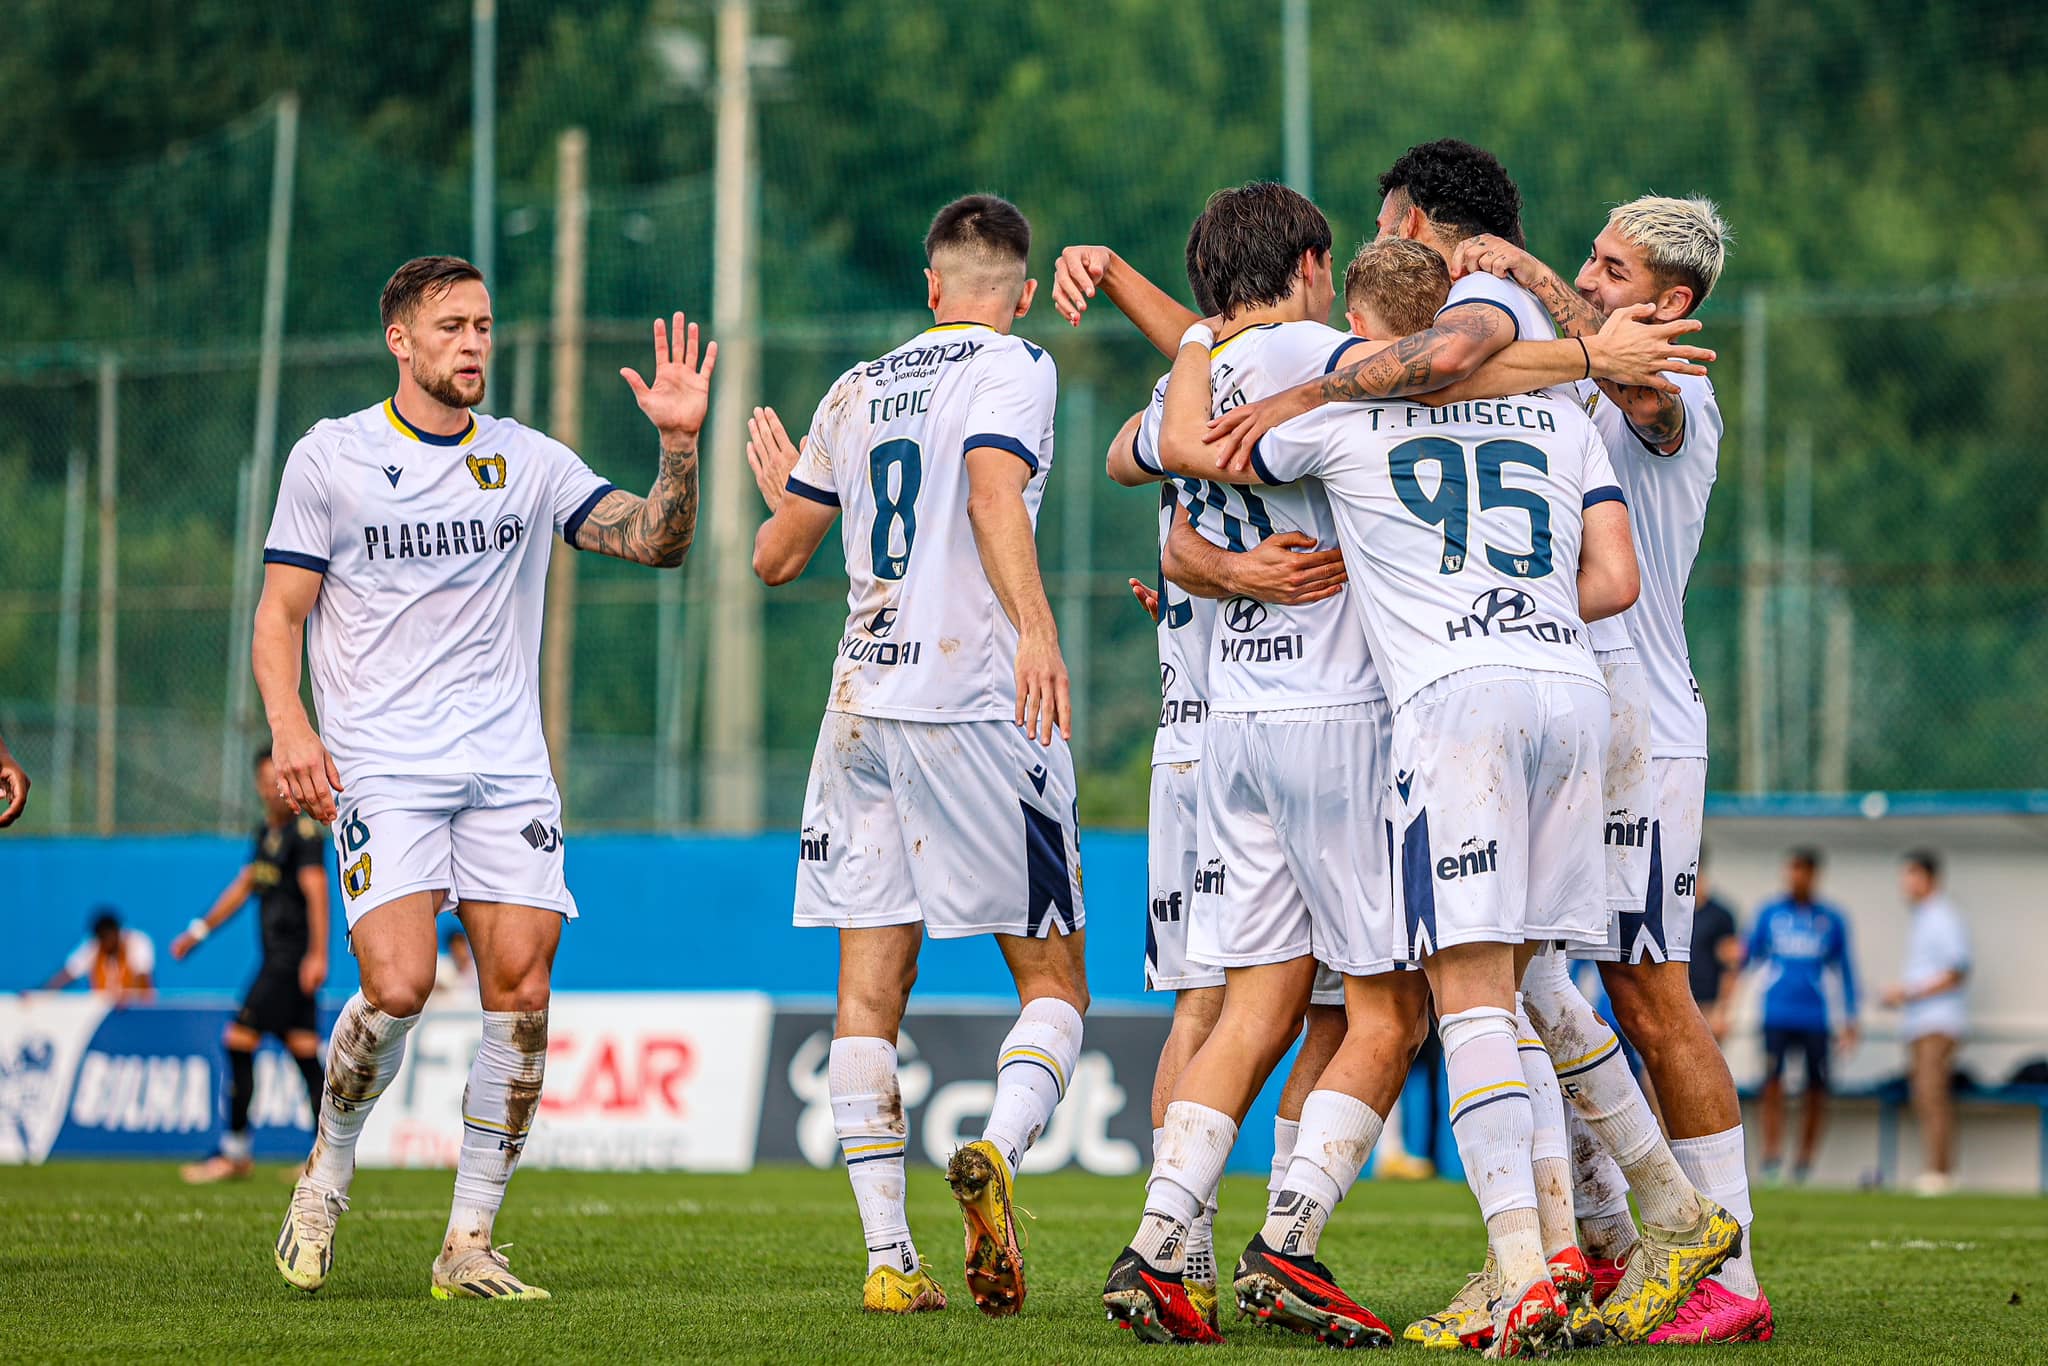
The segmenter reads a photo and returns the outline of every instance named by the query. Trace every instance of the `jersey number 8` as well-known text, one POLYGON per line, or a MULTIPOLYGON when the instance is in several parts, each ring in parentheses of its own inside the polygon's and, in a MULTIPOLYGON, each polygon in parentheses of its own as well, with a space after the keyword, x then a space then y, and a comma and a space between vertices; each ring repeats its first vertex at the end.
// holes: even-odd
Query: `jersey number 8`
POLYGON ((871 545, 872 573, 877 580, 896 581, 904 577, 916 534, 916 503, 922 480, 921 448, 914 440, 899 438, 883 442, 872 449, 869 456, 871 487, 875 504, 871 545))
MULTIPOLYGON (((1469 505, 1466 448, 1442 437, 1422 437, 1401 443, 1389 453, 1391 481, 1404 506, 1422 522, 1444 528, 1439 573, 1452 575, 1463 570, 1467 552, 1469 505), (1416 473, 1419 463, 1434 462, 1441 473, 1433 496, 1425 494, 1416 473)), ((1486 558, 1495 570, 1514 578, 1544 578, 1553 572, 1551 508, 1539 492, 1505 485, 1502 467, 1513 463, 1547 474, 1548 454, 1522 441, 1495 440, 1479 443, 1471 459, 1477 473, 1479 509, 1518 508, 1530 517, 1530 548, 1526 551, 1504 551, 1488 544, 1486 558)))

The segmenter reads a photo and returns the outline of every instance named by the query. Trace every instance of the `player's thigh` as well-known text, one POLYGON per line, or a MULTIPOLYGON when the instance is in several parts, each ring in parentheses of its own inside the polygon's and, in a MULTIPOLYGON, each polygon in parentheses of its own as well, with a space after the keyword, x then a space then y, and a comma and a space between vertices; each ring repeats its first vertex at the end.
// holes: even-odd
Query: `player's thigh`
POLYGON ((918 923, 921 916, 890 770, 878 732, 889 722, 837 711, 824 714, 807 784, 800 832, 793 923, 851 930, 918 923))
POLYGON ((1314 954, 1313 919, 1287 859, 1271 796, 1270 754, 1257 721, 1240 713, 1212 713, 1207 723, 1198 808, 1198 859, 1188 931, 1189 954, 1196 962, 1228 969, 1282 963, 1314 954))
POLYGON ((1223 986, 1223 970, 1193 962, 1188 955, 1187 937, 1198 855, 1198 796, 1200 764, 1193 761, 1153 765, 1151 775, 1147 850, 1148 896, 1145 943, 1145 989, 1187 993, 1223 986))
POLYGON ((454 819, 470 798, 469 779, 458 775, 370 775, 356 778, 339 798, 337 818, 332 828, 343 892, 342 907, 351 933, 364 918, 390 902, 425 892, 448 894, 454 892, 454 819))
POLYGON ((549 999, 552 964, 559 946, 564 920, 563 913, 551 907, 465 898, 457 912, 474 953, 481 1004, 486 1011, 532 1011, 546 1008, 549 999))
POLYGON ((1762 1043, 1764 1054, 1764 1073, 1768 1081, 1781 1082, 1785 1068, 1787 1055, 1791 1046, 1790 1032, 1779 1028, 1766 1027, 1762 1032, 1762 1043))
POLYGON ((1826 1094, 1831 1091, 1831 1037, 1827 1031, 1804 1031, 1799 1045, 1804 1059, 1805 1082, 1808 1090, 1826 1094))
POLYGON ((293 1057, 301 1059, 315 1058, 319 1053, 320 1037, 316 1029, 289 1031, 282 1040, 287 1050, 293 1057))
POLYGON ((235 1022, 252 1041, 246 1046, 253 1048, 264 1033, 281 1038, 296 1030, 313 1030, 316 1026, 316 1006, 313 998, 300 988, 296 962, 266 967, 252 983, 235 1022))
POLYGON ((369 1004, 385 1014, 402 1018, 418 1014, 432 990, 437 956, 435 921, 446 896, 441 890, 422 890, 395 897, 366 912, 351 925, 348 942, 358 964, 362 993, 369 1004))
POLYGON ((1523 939, 1527 914, 1531 737, 1541 729, 1535 689, 1523 679, 1497 679, 1461 684, 1455 675, 1423 690, 1395 712, 1392 750, 1395 875, 1402 916, 1404 956, 1419 961, 1452 946, 1475 943, 1516 944, 1523 939))
POLYGON ((1644 924, 1664 961, 1687 964, 1691 958, 1698 869, 1702 845, 1707 759, 1697 757, 1655 757, 1650 765, 1656 810, 1653 828, 1653 849, 1644 924))
POLYGON ((1528 807, 1528 937, 1591 945, 1607 943, 1611 908, 1603 892, 1606 860, 1602 838, 1602 767, 1606 756, 1610 717, 1609 700, 1597 686, 1571 681, 1539 684, 1541 728, 1531 733, 1535 744, 1533 781, 1528 807))
POLYGON ((1609 729, 1602 764, 1602 798, 1606 899, 1612 912, 1640 911, 1645 900, 1650 872, 1650 833, 1656 810, 1650 768, 1650 692, 1646 670, 1631 650, 1618 657, 1602 658, 1601 667, 1608 693, 1609 729))
POLYGON ((888 721, 881 732, 911 881, 929 935, 940 939, 992 933, 1034 939, 1080 931, 1086 919, 1081 890, 1075 779, 1071 755, 1064 739, 1042 746, 1011 722, 989 720, 946 724, 888 721))
POLYGON ((1403 937, 1393 901, 1388 834, 1383 812, 1392 713, 1383 702, 1317 710, 1311 719, 1262 723, 1258 733, 1265 746, 1283 852, 1310 911, 1317 960, 1350 977, 1389 970, 1397 959, 1403 937))
MULTIPOLYGON (((222 1041, 226 1049, 237 1052, 251 1052, 258 1048, 261 1042, 261 1031, 245 1022, 239 1017, 224 1028, 222 1041)), ((248 1008, 245 1003, 242 1014, 248 1015, 248 1008)))
MULTIPOLYGON (((451 818, 454 899, 461 903, 481 902, 551 911, 558 920, 577 918, 577 905, 566 883, 566 846, 561 831, 561 798, 552 777, 544 775, 501 776, 479 775, 470 780, 469 799, 451 818)), ((542 930, 506 935, 506 953, 542 930)), ((545 932, 559 936, 559 922, 545 932)), ((479 951, 480 981, 483 957, 479 951)))

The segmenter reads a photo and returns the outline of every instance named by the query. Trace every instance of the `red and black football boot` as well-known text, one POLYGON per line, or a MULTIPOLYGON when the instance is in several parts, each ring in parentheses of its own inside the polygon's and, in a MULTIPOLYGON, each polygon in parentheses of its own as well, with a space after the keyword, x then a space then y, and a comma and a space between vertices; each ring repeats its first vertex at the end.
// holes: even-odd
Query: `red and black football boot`
POLYGON ((1102 1294, 1108 1320, 1131 1330, 1141 1342, 1165 1344, 1215 1344, 1224 1341, 1223 1335, 1206 1321, 1190 1299, 1181 1275, 1153 1269, 1133 1248, 1126 1247, 1112 1266, 1102 1294))
POLYGON ((1290 1256, 1275 1251, 1257 1235, 1238 1261, 1233 1286, 1240 1309, 1265 1321, 1311 1337, 1330 1346, 1349 1348, 1392 1346, 1392 1331, 1376 1316, 1354 1300, 1336 1284, 1327 1268, 1311 1257, 1290 1256))

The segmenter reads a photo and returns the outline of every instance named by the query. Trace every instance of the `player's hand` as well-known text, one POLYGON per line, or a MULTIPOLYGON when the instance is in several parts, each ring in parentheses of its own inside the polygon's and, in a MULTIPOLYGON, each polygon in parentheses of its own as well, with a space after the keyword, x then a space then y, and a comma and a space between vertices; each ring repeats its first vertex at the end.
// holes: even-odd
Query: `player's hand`
POLYGON ((808 440, 806 435, 801 445, 792 443, 780 418, 772 408, 756 407, 748 421, 747 458, 758 487, 771 514, 778 508, 787 488, 787 482, 808 440))
POLYGON ((1461 243, 1453 254, 1450 264, 1450 273, 1453 280, 1475 273, 1488 273, 1503 279, 1515 279, 1526 286, 1543 267, 1529 252, 1499 237, 1489 234, 1480 234, 1461 243))
POLYGON ((1316 550, 1317 541, 1295 530, 1268 537, 1257 546, 1230 559, 1234 586, 1240 595, 1271 604, 1295 606, 1324 600, 1340 592, 1349 579, 1340 549, 1316 550))
POLYGON ((4 828, 14 823, 24 811, 31 782, 20 764, 4 746, 0 744, 0 828, 4 828))
POLYGON ((1845 1054, 1853 1052, 1860 1041, 1861 1036, 1859 1027, 1853 1023, 1848 1023, 1838 1034, 1836 1040, 1836 1046, 1839 1051, 1845 1054))
POLYGON ((1138 579, 1132 577, 1128 582, 1139 605, 1156 624, 1159 619, 1159 606, 1160 600, 1158 592, 1138 579))
POLYGON ((1048 747, 1056 731, 1062 738, 1071 739, 1071 703, 1068 673, 1053 632, 1021 634, 1016 656, 1017 709, 1016 720, 1028 736, 1048 747))
POLYGON ((1236 472, 1249 468, 1252 450, 1266 433, 1282 423, 1308 411, 1308 407, 1291 390, 1234 408, 1210 421, 1204 440, 1217 446, 1217 463, 1222 470, 1236 472))
POLYGON ((327 979, 328 971, 328 961, 324 950, 310 951, 303 957, 299 966, 298 978, 301 991, 308 996, 314 996, 327 979))
POLYGON ((1882 994, 1882 1002, 1885 1007, 1892 1009, 1902 1008, 1907 1002, 1907 994, 1903 985, 1893 984, 1886 987, 1882 994))
POLYGON ((178 935, 173 941, 170 947, 171 954, 174 959, 182 961, 199 945, 200 940, 188 931, 178 935))
POLYGON ((1065 247, 1055 262, 1053 302, 1056 312, 1077 327, 1115 255, 1105 246, 1085 245, 1065 247))
POLYGON ((1652 304, 1640 303, 1614 311, 1596 336, 1584 338, 1593 377, 1623 385, 1646 387, 1669 393, 1679 392, 1667 374, 1706 375, 1705 364, 1718 358, 1711 349, 1677 343, 1674 338, 1700 330, 1698 319, 1682 319, 1666 322, 1646 321, 1655 310, 1652 304))
POLYGON ((338 814, 333 795, 344 790, 337 765, 316 733, 301 719, 295 726, 273 727, 273 762, 279 785, 279 792, 296 814, 310 814, 323 823, 332 823, 338 814))
POLYGON ((718 347, 713 341, 703 349, 701 367, 699 361, 699 328, 694 324, 686 324, 685 315, 679 312, 673 315, 673 334, 663 320, 654 320, 653 329, 655 359, 653 380, 651 384, 630 368, 621 368, 620 375, 629 384, 639 407, 665 439, 694 440, 701 430, 708 411, 710 385, 718 347))

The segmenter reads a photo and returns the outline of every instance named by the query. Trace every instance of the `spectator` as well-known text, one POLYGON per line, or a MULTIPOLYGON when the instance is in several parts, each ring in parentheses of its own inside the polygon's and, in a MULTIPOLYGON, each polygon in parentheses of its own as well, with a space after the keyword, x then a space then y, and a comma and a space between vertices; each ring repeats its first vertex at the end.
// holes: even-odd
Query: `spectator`
POLYGON ((1900 982, 1887 987, 1882 998, 1886 1007, 1903 1010, 1901 1032, 1909 1051, 1911 1099, 1925 1149, 1925 1168, 1914 1184, 1921 1195, 1946 1195, 1953 1187, 1954 1102, 1952 1092, 1954 1058, 1967 1023, 1963 988, 1971 965, 1968 933, 1960 915, 1940 889, 1938 856, 1922 850, 1905 857, 1900 878, 1912 918, 1900 982))
POLYGON ((25 808, 30 782, 18 761, 14 757, 5 742, 4 738, 0 738, 0 829, 13 824, 25 808))
POLYGON ((124 929, 119 914, 110 906, 97 907, 90 925, 90 933, 60 968, 43 986, 43 990, 60 991, 75 981, 86 980, 92 991, 108 997, 115 1006, 153 999, 154 945, 147 935, 138 930, 124 929))
POLYGON ((1747 962, 1764 975, 1763 1030, 1766 1055, 1766 1082, 1763 1094, 1763 1177, 1768 1184, 1777 1181, 1783 1152, 1785 1059, 1788 1052, 1799 1051, 1803 1060, 1804 1109, 1801 1139, 1792 1174, 1795 1184, 1806 1180, 1822 1134, 1828 1105, 1830 1044, 1852 1049, 1857 1039, 1855 984, 1846 921, 1840 912, 1814 898, 1821 857, 1816 851, 1801 848, 1787 857, 1787 895, 1761 908, 1747 944, 1747 962), (1829 1005, 1822 984, 1829 968, 1839 974, 1844 1004, 1840 1036, 1831 1039, 1829 1005))
POLYGON ((1711 894, 1705 853, 1703 849, 1696 882, 1697 908, 1694 918, 1689 974, 1691 991, 1718 1044, 1724 1043, 1729 1030, 1736 981, 1743 962, 1743 949, 1731 907, 1711 894))

